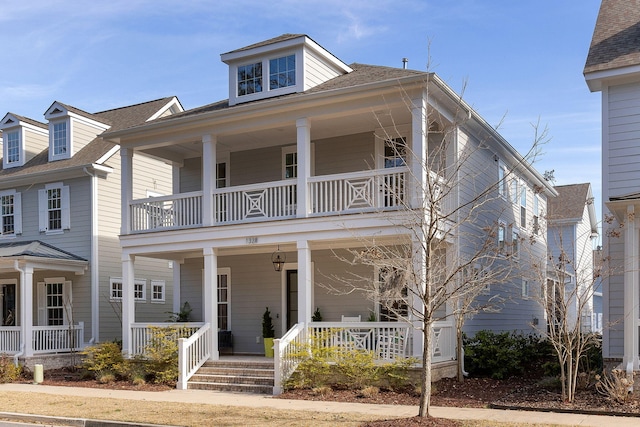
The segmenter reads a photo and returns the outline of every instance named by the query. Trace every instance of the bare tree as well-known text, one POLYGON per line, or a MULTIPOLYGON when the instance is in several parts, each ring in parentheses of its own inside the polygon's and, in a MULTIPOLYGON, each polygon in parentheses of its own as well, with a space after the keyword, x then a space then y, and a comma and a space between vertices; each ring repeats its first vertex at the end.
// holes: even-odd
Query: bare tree
MULTIPOLYGON (((545 311, 546 323, 540 326, 540 332, 546 335, 552 346, 560 366, 560 376, 563 400, 569 402, 574 400, 581 361, 586 357, 587 350, 598 342, 600 336, 592 332, 591 323, 593 308, 592 303, 597 281, 611 272, 607 258, 594 259, 594 249, 590 229, 584 232, 589 235, 572 235, 560 226, 555 228, 549 224, 550 231, 545 235, 531 236, 531 240, 540 239, 548 239, 549 255, 534 262, 530 277, 532 282, 537 284, 537 291, 532 297, 537 299, 545 311)), ((547 222, 553 223, 553 215, 550 215, 547 222)), ((595 256, 601 256, 601 252, 595 252, 595 256)), ((593 200, 586 200, 587 205, 593 200)))
MULTIPOLYGON (((424 138, 427 146, 425 153, 415 151, 396 129, 389 129, 384 137, 385 161, 397 166, 408 166, 407 180, 387 179, 384 183, 385 205, 399 208, 392 212, 384 211, 388 221, 398 229, 401 237, 393 240, 360 236, 361 248, 348 250, 348 256, 338 255, 346 263, 371 266, 378 276, 372 281, 371 276, 352 273, 347 277, 334 277, 344 288, 363 291, 384 308, 386 315, 410 323, 423 333, 421 392, 419 416, 429 416, 434 341, 433 326, 438 321, 455 318, 460 351, 461 331, 466 319, 481 311, 498 309, 506 297, 495 295, 497 289, 507 287, 516 272, 512 260, 520 245, 520 241, 508 239, 507 230, 516 219, 507 184, 516 176, 535 176, 529 162, 539 154, 541 145, 548 139, 546 129, 536 134, 530 152, 525 156, 519 155, 459 97, 450 100, 454 110, 449 113, 447 119, 427 101, 421 117, 415 118, 415 101, 406 93, 407 106, 414 114, 413 121, 426 122, 424 138), (504 174, 498 172, 498 162, 505 162, 504 174), (507 218, 506 224, 499 218, 507 218)), ((435 75, 429 74, 424 86, 428 92, 444 85, 435 75)))

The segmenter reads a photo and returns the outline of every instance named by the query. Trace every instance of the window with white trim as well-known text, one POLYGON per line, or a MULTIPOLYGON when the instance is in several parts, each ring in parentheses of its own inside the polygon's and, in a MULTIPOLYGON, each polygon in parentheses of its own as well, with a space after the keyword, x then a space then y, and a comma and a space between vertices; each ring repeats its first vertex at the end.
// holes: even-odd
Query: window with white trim
POLYGON ((527 190, 526 185, 522 184, 520 191, 520 227, 526 228, 527 224, 527 190))
POLYGON ((21 152, 22 152, 21 145, 20 137, 21 131, 17 129, 16 131, 6 132, 4 136, 4 141, 5 151, 4 153, 5 163, 4 167, 11 167, 18 166, 22 165, 21 152))
MULTIPOLYGON (((111 277, 110 280, 110 301, 121 301, 123 297, 123 283, 122 278, 118 277, 111 277)), ((134 301, 146 301, 146 279, 135 279, 134 284, 134 301)))
POLYGON ((524 279, 522 279, 522 287, 521 294, 522 298, 526 299, 529 298, 530 294, 529 284, 528 280, 524 279))
POLYGON ((518 258, 519 256, 519 251, 520 239, 519 234, 516 229, 512 229, 511 244, 511 254, 514 258, 518 258))
POLYGON ((498 173, 498 191, 500 196, 505 197, 507 193, 508 189, 507 190, 508 185, 506 176, 507 176, 506 166, 501 162, 499 162, 498 173))
POLYGON ((540 231, 539 218, 539 199, 538 195, 534 195, 533 200, 533 231, 535 235, 538 235, 540 231))
POLYGON ((497 236, 498 252, 504 255, 506 252, 506 223, 505 223, 501 221, 498 223, 497 236))
POLYGON ((68 119, 61 121, 51 122, 49 126, 50 132, 50 137, 49 160, 52 161, 63 159, 67 159, 71 157, 70 121, 68 119))
POLYGON ((293 54, 282 57, 269 60, 269 89, 272 90, 296 85, 296 70, 295 55, 293 54))
POLYGON ((218 308, 217 312, 218 320, 218 330, 230 330, 231 326, 230 322, 231 318, 230 307, 231 309, 231 291, 230 268, 218 268, 217 283, 217 288, 218 308))
POLYGON ((240 96, 262 92, 263 83, 262 80, 262 62, 258 62, 239 66, 237 68, 237 95, 240 96))
POLYGON ((151 302, 156 303, 165 303, 165 280, 150 280, 151 294, 151 302))
POLYGON ((43 326, 57 326, 70 324, 72 319, 72 299, 71 295, 72 283, 63 277, 58 277, 54 278, 45 278, 43 282, 38 282, 37 288, 38 325, 43 326))
POLYGON ((0 236, 5 237, 11 237, 22 233, 21 199, 21 193, 17 192, 14 190, 9 190, 0 192, 0 205, 1 223, 0 236))
POLYGON ((518 180, 513 178, 510 182, 510 192, 511 200, 512 204, 516 205, 518 202, 518 196, 519 198, 518 189, 518 180))
POLYGON ((54 233, 70 229, 70 208, 69 187, 60 183, 46 184, 44 189, 39 190, 39 228, 41 232, 54 233))

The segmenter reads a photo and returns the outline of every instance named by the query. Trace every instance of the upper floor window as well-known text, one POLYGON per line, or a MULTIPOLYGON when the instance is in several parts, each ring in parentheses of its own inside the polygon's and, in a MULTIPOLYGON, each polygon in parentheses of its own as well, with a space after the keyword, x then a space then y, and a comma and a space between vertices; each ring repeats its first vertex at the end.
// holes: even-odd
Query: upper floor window
POLYGON ((534 195, 533 200, 533 231, 535 235, 539 234, 539 227, 540 229, 539 220, 539 200, 537 195, 534 195))
POLYGON ((527 222, 526 208, 527 204, 527 190, 525 185, 522 185, 520 191, 520 225, 522 228, 526 228, 527 222))
POLYGON ((499 163, 498 174, 498 187, 499 195, 505 197, 507 193, 507 180, 506 178, 507 174, 505 166, 501 163, 499 163))
POLYGON ((504 254, 506 250, 506 224, 503 222, 499 222, 498 227, 497 233, 498 245, 498 250, 500 254, 504 254))
POLYGON ((5 162, 7 166, 16 165, 20 164, 21 160, 21 156, 20 155, 21 151, 20 140, 20 131, 14 131, 6 133, 5 138, 5 152, 6 160, 5 162))
POLYGON ((49 160, 51 161, 70 158, 71 152, 70 124, 68 120, 64 120, 50 123, 50 139, 49 160))
POLYGON ((1 225, 0 235, 3 237, 12 236, 22 233, 21 206, 21 194, 12 190, 8 191, 0 192, 1 225))
POLYGON ((298 174, 298 169, 297 146, 289 146, 282 149, 283 161, 283 179, 288 179, 297 178, 298 174))
POLYGON ((61 232, 66 229, 70 229, 70 211, 69 186, 63 186, 62 183, 55 183, 53 184, 47 184, 44 189, 39 190, 39 219, 40 231, 48 232, 61 232))
POLYGON ((511 200, 512 204, 517 205, 518 201, 519 194, 518 193, 518 180, 516 179, 512 179, 510 183, 510 192, 511 200))
POLYGON ((165 280, 151 280, 150 284, 151 286, 151 302, 155 302, 159 303, 161 302, 165 302, 165 280))
POLYGON ((240 96, 260 92, 262 92, 262 65, 261 61, 256 63, 244 65, 237 68, 237 79, 238 89, 237 94, 240 96))
POLYGON ((384 168, 400 167, 405 166, 407 162, 407 145, 406 138, 402 137, 400 138, 394 138, 385 140, 384 153, 384 168))
POLYGON ((283 57, 269 60, 269 74, 270 84, 269 89, 271 90, 296 85, 296 78, 295 55, 290 55, 283 57))

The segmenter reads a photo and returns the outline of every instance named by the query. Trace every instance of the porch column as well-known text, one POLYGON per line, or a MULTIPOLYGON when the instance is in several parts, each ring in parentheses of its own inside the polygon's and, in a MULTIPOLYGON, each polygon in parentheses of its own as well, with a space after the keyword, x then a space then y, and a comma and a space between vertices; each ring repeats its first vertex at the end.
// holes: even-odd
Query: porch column
POLYGON ((134 256, 123 254, 122 257, 122 341, 122 349, 124 354, 129 357, 134 355, 133 351, 132 330, 132 324, 135 323, 135 309, 134 286, 135 279, 134 256))
POLYGON ((297 242, 298 270, 298 322, 303 322, 308 323, 311 321, 312 311, 312 294, 313 290, 311 252, 308 241, 302 240, 297 242))
POLYGON ((204 322, 210 324, 212 339, 210 340, 212 348, 210 350, 211 360, 219 360, 218 341, 218 325, 217 312, 218 306, 217 283, 217 251, 212 248, 204 248, 204 273, 203 306, 204 322))
POLYGON ((130 204, 133 199, 133 150, 126 148, 120 148, 121 164, 121 213, 122 217, 121 222, 121 235, 127 235, 131 229, 131 213, 129 208, 130 204))
POLYGON ((422 354, 424 345, 423 326, 423 322, 421 316, 413 313, 419 313, 424 315, 425 309, 422 298, 418 295, 425 293, 424 282, 426 271, 426 254, 421 243, 415 239, 412 243, 413 261, 414 274, 416 279, 414 285, 418 288, 411 301, 412 307, 410 314, 410 318, 412 325, 412 332, 413 344, 412 355, 422 362, 422 354))
POLYGON ((181 263, 176 260, 172 261, 173 265, 173 273, 172 296, 172 313, 179 313, 181 308, 181 263))
POLYGON ((213 192, 216 187, 216 182, 217 160, 216 156, 217 136, 208 134, 202 136, 203 151, 202 158, 202 185, 203 193, 202 216, 203 226, 210 226, 215 223, 214 216, 215 208, 214 203, 213 192))
POLYGON ((308 118, 301 118, 296 121, 297 131, 297 208, 297 217, 305 217, 309 214, 310 206, 309 193, 307 190, 307 185, 308 179, 311 175, 311 147, 310 122, 308 118))
POLYGON ((410 206, 415 208, 419 208, 423 207, 424 199, 424 192, 427 182, 428 165, 427 150, 427 135, 428 131, 427 124, 427 94, 423 90, 421 96, 412 100, 412 128, 411 149, 409 155, 409 167, 411 171, 413 185, 409 188, 410 206))
POLYGON ((21 342, 24 346, 24 356, 29 357, 33 356, 33 342, 32 338, 33 334, 33 291, 34 287, 33 282, 33 268, 29 267, 23 267, 21 268, 16 265, 16 269, 20 272, 20 321, 22 337, 21 338, 21 342))
POLYGON ((623 367, 628 371, 631 369, 639 369, 639 346, 638 327, 639 311, 638 304, 639 298, 640 274, 638 270, 639 240, 639 235, 637 223, 635 217, 635 208, 632 204, 627 207, 627 223, 625 229, 625 240, 624 256, 625 262, 624 285, 624 348, 623 367))

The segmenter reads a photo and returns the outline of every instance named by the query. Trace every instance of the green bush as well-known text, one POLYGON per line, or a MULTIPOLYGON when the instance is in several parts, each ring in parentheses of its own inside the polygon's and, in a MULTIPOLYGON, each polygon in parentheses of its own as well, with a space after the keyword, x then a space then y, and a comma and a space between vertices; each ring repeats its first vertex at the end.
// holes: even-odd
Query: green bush
POLYGON ((126 364, 122 354, 122 350, 119 344, 114 342, 106 342, 88 347, 80 353, 83 355, 82 367, 94 374, 94 378, 98 379, 105 375, 111 375, 122 378, 126 377, 126 364))
POLYGON ((164 384, 175 384, 178 378, 178 339, 189 336, 187 328, 158 328, 151 328, 151 336, 145 350, 143 362, 147 374, 153 382, 164 384))
POLYGON ((551 348, 548 342, 542 341, 536 335, 525 335, 506 332, 498 333, 484 330, 476 333, 473 338, 464 337, 465 361, 465 370, 473 376, 482 376, 500 379, 526 374, 532 375, 540 373, 544 364, 551 360, 551 348))

